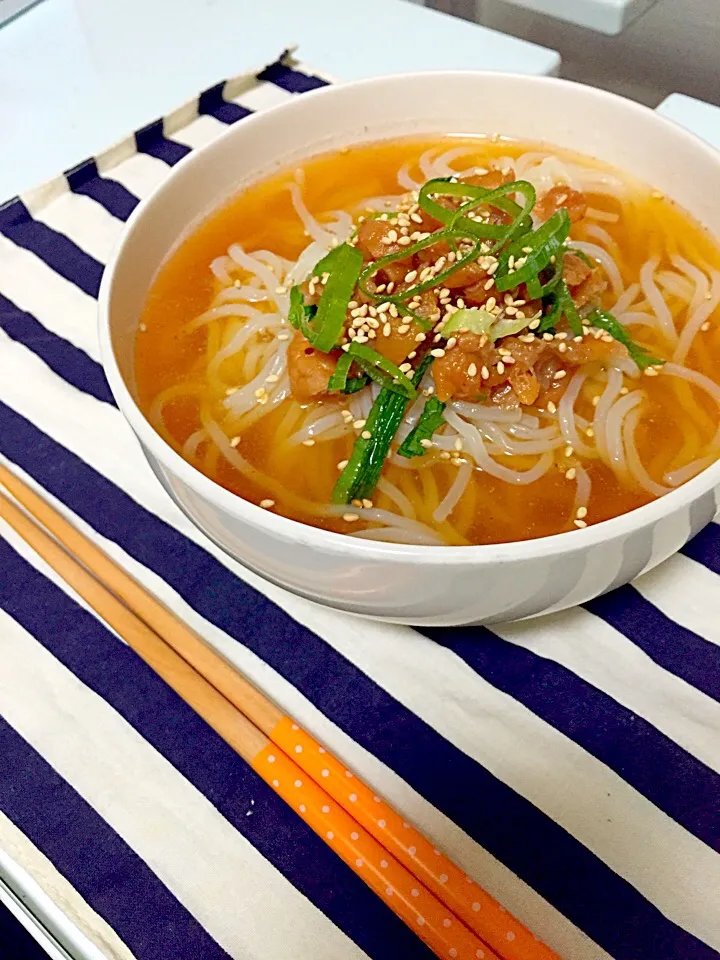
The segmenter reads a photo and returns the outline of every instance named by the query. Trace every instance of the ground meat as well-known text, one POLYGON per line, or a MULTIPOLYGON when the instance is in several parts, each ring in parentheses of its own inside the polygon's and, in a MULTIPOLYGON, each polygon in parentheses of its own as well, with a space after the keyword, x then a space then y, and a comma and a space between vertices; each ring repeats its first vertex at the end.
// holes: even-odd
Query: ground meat
POLYGON ((438 399, 445 401, 451 398, 473 400, 482 395, 487 395, 489 388, 508 379, 505 375, 498 375, 494 365, 501 358, 487 338, 470 333, 458 334, 456 345, 447 351, 443 357, 436 359, 433 365, 433 375, 438 399), (483 379, 481 371, 485 365, 493 378, 483 379))
POLYGON ((593 268, 584 261, 581 257, 576 254, 569 252, 563 257, 563 278, 570 288, 579 285, 591 275, 593 268))
POLYGON ((449 276, 444 279, 443 284, 447 289, 454 290, 467 286, 473 286, 477 284, 482 280, 483 284, 487 279, 487 273, 478 263, 473 261, 461 267, 449 276))
POLYGON ((596 267, 590 273, 580 284, 570 289, 576 307, 580 308, 591 303, 599 303, 601 296, 607 288, 608 284, 603 271, 600 267, 596 267))
POLYGON ((382 242, 393 229, 397 233, 397 227, 394 227, 387 222, 379 219, 365 219, 358 228, 357 239, 357 248, 363 253, 363 257, 366 262, 372 260, 378 259, 390 253, 395 253, 401 250, 402 246, 396 243, 386 244, 382 242))
POLYGON ((416 336, 423 331, 421 325, 404 317, 392 318, 388 312, 377 318, 382 323, 376 337, 368 345, 397 365, 401 364, 413 350, 417 349, 421 345, 416 340, 416 336), (391 332, 385 336, 384 331, 389 323, 391 332))
POLYGON ((555 186, 539 199, 533 211, 542 223, 551 217, 556 211, 562 208, 567 208, 572 222, 577 222, 583 219, 586 213, 588 204, 584 194, 565 185, 560 184, 555 186))
POLYGON ((328 382, 336 367, 336 356, 319 352, 298 332, 295 335, 288 348, 287 361, 291 390, 294 397, 300 404, 306 404, 327 394, 328 382))

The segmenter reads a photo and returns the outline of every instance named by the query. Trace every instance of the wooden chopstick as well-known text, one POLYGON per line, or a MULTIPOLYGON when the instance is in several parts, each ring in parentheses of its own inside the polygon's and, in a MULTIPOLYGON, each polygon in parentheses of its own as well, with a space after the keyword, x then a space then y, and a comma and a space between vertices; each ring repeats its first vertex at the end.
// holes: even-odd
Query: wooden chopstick
POLYGON ((479 938, 472 957, 497 955, 505 960, 560 960, 553 953, 369 788, 155 598, 16 475, 0 464, 0 482, 76 559, 71 556, 0 493, 0 514, 171 686, 292 806, 399 913, 399 889, 410 882, 411 916, 400 914, 432 948, 446 951, 441 956, 464 956, 465 951, 449 942, 448 929, 479 938), (390 863, 394 880, 389 884, 387 870, 373 884, 368 877, 368 864, 390 863), (347 856, 337 846, 350 836, 347 856), (299 788, 314 795, 299 802, 299 788), (431 925, 426 904, 430 904, 436 922, 431 925), (368 860, 358 851, 360 847, 377 858, 368 860), (424 913, 416 912, 421 897, 424 913))

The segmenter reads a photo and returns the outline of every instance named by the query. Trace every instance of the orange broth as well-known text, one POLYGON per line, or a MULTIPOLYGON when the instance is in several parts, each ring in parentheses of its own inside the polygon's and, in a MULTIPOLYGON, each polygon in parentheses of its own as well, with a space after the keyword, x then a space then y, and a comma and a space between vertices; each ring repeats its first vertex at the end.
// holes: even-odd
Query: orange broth
MULTIPOLYGON (((135 369, 140 405, 147 415, 160 393, 180 384, 177 398, 165 402, 162 421, 152 423, 177 451, 201 424, 203 370, 214 349, 212 324, 181 337, 181 328, 208 308, 218 287, 208 264, 237 242, 248 252, 265 248, 294 261, 309 241, 288 192, 296 169, 283 171, 244 190, 186 237, 160 269, 147 299, 136 344, 135 369), (181 390, 184 383, 198 383, 200 394, 189 395, 181 390)), ((541 479, 523 487, 507 483, 477 469, 456 508, 445 523, 434 523, 432 513, 452 482, 458 468, 446 460, 426 458, 413 470, 386 464, 382 474, 411 499, 418 519, 439 531, 447 543, 472 544, 517 541, 571 530, 576 484, 564 475, 573 462, 584 465, 593 481, 587 519, 591 524, 627 512, 653 499, 648 492, 623 483, 598 459, 566 458, 562 447, 555 452, 555 464, 541 479)), ((312 158, 303 163, 303 198, 310 212, 320 219, 334 209, 360 214, 365 198, 398 193, 397 172, 405 163, 414 163, 428 147, 466 145, 471 149, 461 165, 488 166, 499 156, 514 158, 538 146, 518 141, 453 138, 386 141, 312 158)), ((651 256, 661 257, 661 268, 673 253, 719 266, 718 246, 684 211, 641 184, 631 183, 624 201, 602 194, 588 194, 590 207, 621 215, 617 223, 601 222, 621 253, 616 259, 626 285, 637 280, 641 265, 651 256)), ((660 483, 665 472, 690 462, 714 436, 718 409, 704 391, 670 377, 642 378, 641 385, 648 395, 636 437, 640 458, 652 478, 660 483)), ((317 503, 328 503, 338 475, 338 462, 349 458, 353 441, 348 436, 309 447, 281 443, 294 428, 290 398, 243 432, 238 450, 245 459, 297 495, 317 503)), ((203 442, 190 461, 212 479, 245 499, 258 503, 269 493, 230 465, 215 446, 203 442)), ((715 311, 708 330, 697 335, 685 364, 716 381, 720 380, 719 316, 715 311)), ((276 497, 275 511, 303 522, 345 533, 361 528, 340 518, 315 517, 276 497)), ((668 346, 640 328, 642 342, 658 357, 667 357, 668 346)), ((536 462, 537 456, 511 456, 501 460, 513 469, 526 471, 536 462)), ((575 410, 592 420, 592 396, 582 392, 575 410)), ((232 385, 240 365, 231 357, 222 369, 226 382, 232 385)), ((374 506, 396 511, 397 507, 383 494, 375 492, 374 506)), ((599 168, 599 163, 555 149, 557 156, 599 168)), ((219 421, 223 397, 205 398, 219 421)), ((583 238, 583 223, 574 225, 571 238, 583 238)), ((606 292, 604 306, 612 306, 612 293, 606 292)), ((343 402, 328 400, 337 409, 343 402)))

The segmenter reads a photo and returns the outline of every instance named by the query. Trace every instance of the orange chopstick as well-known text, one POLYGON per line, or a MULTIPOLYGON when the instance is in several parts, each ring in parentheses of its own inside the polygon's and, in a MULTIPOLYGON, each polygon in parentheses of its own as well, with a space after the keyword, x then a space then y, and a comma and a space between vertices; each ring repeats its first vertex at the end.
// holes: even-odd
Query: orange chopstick
MULTIPOLYGON (((410 890, 414 929, 435 949, 428 936, 432 933, 425 913, 438 905, 445 915, 434 917, 443 932, 466 927, 481 941, 470 956, 494 957, 493 951, 504 960, 560 960, 553 953, 376 794, 230 665, 16 475, 0 464, 0 481, 17 500, 113 592, 113 596, 82 568, 92 583, 81 585, 97 599, 97 589, 106 592, 126 615, 135 610, 137 622, 171 653, 197 670, 201 678, 250 721, 255 734, 250 748, 227 741, 358 872, 392 907, 400 914, 397 890, 417 878, 410 890), (367 867, 372 863, 381 874, 371 883, 367 867), (424 914, 416 913, 422 897, 424 914), (338 845, 349 845, 345 856, 338 845), (393 880, 386 873, 392 866, 393 880), (367 855, 357 852, 359 844, 367 855)), ((1 498, 0 513, 27 540, 27 524, 39 529, 5 498, 1 498), (24 532, 17 527, 24 520, 24 532)), ((128 625, 125 619, 118 631, 160 674, 165 661, 158 666, 143 653, 144 633, 140 638, 140 650, 123 631, 128 625)), ((447 951, 461 947, 448 945, 444 937, 441 956, 455 956, 447 951)), ((71 559, 52 540, 62 562, 71 559)), ((204 718, 209 719, 195 703, 184 697, 204 718)), ((84 596, 75 581, 70 584, 84 596)), ((66 580, 65 569, 57 569, 66 580)))

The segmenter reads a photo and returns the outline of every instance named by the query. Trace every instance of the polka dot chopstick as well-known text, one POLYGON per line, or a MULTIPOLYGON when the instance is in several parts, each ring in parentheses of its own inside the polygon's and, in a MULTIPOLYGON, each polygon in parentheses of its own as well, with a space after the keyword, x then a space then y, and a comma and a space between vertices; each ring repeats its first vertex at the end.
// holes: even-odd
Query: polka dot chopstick
POLYGON ((439 957, 497 960, 560 960, 554 954, 377 795, 199 638, 191 630, 22 481, 0 464, 0 482, 70 553, 0 493, 0 514, 129 644, 164 679, 203 717, 439 957))

